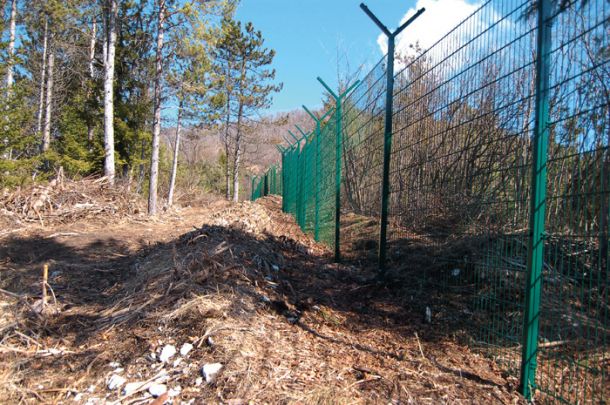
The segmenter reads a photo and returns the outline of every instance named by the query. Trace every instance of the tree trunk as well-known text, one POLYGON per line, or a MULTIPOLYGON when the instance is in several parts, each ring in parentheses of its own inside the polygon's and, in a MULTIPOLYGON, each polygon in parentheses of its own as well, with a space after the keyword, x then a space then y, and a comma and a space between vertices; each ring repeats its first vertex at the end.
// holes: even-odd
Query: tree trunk
POLYGON ((173 161, 170 180, 167 206, 171 207, 173 203, 173 199, 175 183, 178 163, 179 151, 180 139, 181 123, 183 104, 183 99, 181 98, 179 105, 178 113, 177 118, 177 123, 175 135, 173 161))
POLYGON ((141 140, 141 151, 139 169, 138 177, 137 188, 136 190, 138 194, 142 194, 143 186, 145 178, 145 167, 144 163, 146 151, 146 144, 145 140, 141 140))
POLYGON ((40 83, 38 112, 37 119, 37 135, 40 136, 42 129, 42 123, 44 107, 44 95, 46 74, 47 58, 48 29, 48 19, 45 19, 44 33, 43 42, 43 49, 42 62, 40 83))
MULTIPOLYGON (((226 159, 225 168, 225 177, 226 195, 226 199, 230 201, 231 199, 231 174, 229 162, 230 148, 230 140, 229 136, 230 130, 230 119, 231 95, 227 94, 226 114, 224 139, 225 155, 226 159)), ((227 80, 229 79, 228 72, 227 74, 227 80)))
MULTIPOLYGON (((239 171, 241 160, 242 142, 241 138, 242 132, 242 117, 244 113, 244 105, 243 98, 239 98, 239 101, 237 114, 236 127, 235 148, 233 170, 233 202, 239 202, 239 171)), ((240 74, 241 72, 239 84, 240 93, 243 93, 243 82, 246 78, 246 68, 245 59, 242 59, 240 74)))
POLYGON ((47 83, 46 88, 46 110, 44 122, 44 126, 42 144, 42 152, 45 152, 49 149, 51 140, 52 107, 53 95, 53 87, 54 65, 54 50, 51 50, 49 53, 47 62, 48 66, 47 83))
POLYGON ((225 174, 226 198, 227 200, 231 200, 231 174, 229 162, 229 158, 230 150, 229 146, 228 139, 225 139, 225 157, 226 155, 225 164, 225 174))
POLYGON ((154 100, 154 116, 152 140, 152 148, 149 187, 148 210, 148 215, 155 215, 157 212, 157 193, 158 175, 159 153, 159 147, 161 124, 161 103, 163 63, 162 58, 164 35, 165 9, 165 0, 158 0, 158 13, 156 55, 155 81, 154 100))
POLYGON ((241 152, 237 143, 236 150, 234 162, 233 173, 233 202, 239 202, 239 173, 241 157, 241 152))
MULTIPOLYGON (((91 83, 94 81, 95 70, 94 66, 95 50, 97 29, 97 25, 94 20, 92 23, 92 30, 89 49, 89 76, 91 83)), ((87 133, 88 145, 90 152, 93 148, 94 126, 89 117, 87 124, 87 133)), ((92 94, 91 89, 91 84, 88 87, 88 96, 90 99, 92 94)))
POLYGON ((94 66, 95 51, 96 41, 97 29, 97 25, 96 21, 92 21, 92 28, 90 41, 89 48, 89 76, 91 80, 94 80, 95 69, 94 66))
POLYGON ((15 44, 16 22, 17 4, 17 0, 11 0, 11 10, 9 28, 8 60, 8 64, 6 78, 6 92, 7 98, 10 96, 12 87, 14 82, 14 64, 15 44))
POLYGON ((114 94, 113 90, 114 80, 116 40, 117 36, 116 31, 116 22, 118 11, 117 0, 108 0, 106 4, 105 16, 106 34, 105 32, 104 56, 104 148, 105 152, 104 169, 104 174, 108 179, 110 184, 114 184, 115 174, 114 145, 114 94))

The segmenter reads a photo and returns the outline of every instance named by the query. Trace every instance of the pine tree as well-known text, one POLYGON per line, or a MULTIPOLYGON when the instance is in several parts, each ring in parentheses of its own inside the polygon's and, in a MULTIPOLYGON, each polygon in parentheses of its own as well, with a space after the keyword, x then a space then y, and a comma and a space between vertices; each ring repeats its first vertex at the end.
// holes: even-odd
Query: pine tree
POLYGON ((226 181, 227 199, 230 199, 230 175, 232 174, 233 201, 237 202, 239 198, 239 176, 241 163, 246 150, 246 139, 251 118, 270 106, 272 99, 272 94, 281 90, 282 85, 274 83, 276 71, 269 68, 275 55, 275 51, 264 47, 264 39, 260 31, 256 31, 252 23, 248 22, 243 28, 240 22, 230 19, 225 19, 222 24, 222 36, 214 51, 214 75, 211 85, 215 93, 211 101, 221 109, 223 129, 223 140, 228 161, 225 174, 226 181))

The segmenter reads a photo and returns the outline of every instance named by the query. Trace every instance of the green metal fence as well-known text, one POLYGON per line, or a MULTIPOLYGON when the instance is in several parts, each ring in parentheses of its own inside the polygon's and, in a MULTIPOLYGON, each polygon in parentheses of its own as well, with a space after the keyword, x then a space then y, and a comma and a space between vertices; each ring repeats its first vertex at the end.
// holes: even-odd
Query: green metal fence
POLYGON ((251 201, 255 201, 259 198, 269 195, 282 195, 282 184, 283 182, 281 173, 276 166, 271 166, 263 175, 252 177, 251 194, 251 201))
POLYGON ((312 114, 312 133, 301 133, 282 154, 283 210, 294 215, 302 229, 334 250, 336 259, 374 263, 385 277, 395 277, 416 290, 420 307, 443 308, 434 318, 443 326, 467 331, 471 346, 492 357, 508 372, 520 378, 521 392, 542 402, 605 403, 610 399, 609 309, 608 218, 610 214, 610 4, 607 0, 553 1, 504 0, 487 2, 427 50, 413 49, 396 58, 392 50, 394 35, 363 7, 389 39, 389 53, 354 87, 331 95, 326 114, 312 114))

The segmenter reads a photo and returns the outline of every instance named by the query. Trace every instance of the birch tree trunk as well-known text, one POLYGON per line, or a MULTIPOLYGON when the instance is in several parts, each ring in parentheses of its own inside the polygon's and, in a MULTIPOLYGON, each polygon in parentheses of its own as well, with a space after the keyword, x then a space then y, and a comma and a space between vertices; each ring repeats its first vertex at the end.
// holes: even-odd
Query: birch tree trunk
POLYGON ((42 62, 40 83, 38 112, 37 117, 37 135, 40 136, 42 131, 42 123, 44 108, 44 96, 46 74, 47 60, 48 29, 48 17, 45 21, 44 29, 43 46, 42 62))
MULTIPOLYGON (((97 29, 97 25, 95 21, 92 21, 92 29, 89 50, 89 77, 92 83, 94 81, 95 69, 94 64, 95 52, 97 29)), ((87 135, 89 150, 92 150, 93 146, 94 130, 94 126, 90 119, 88 119, 87 126, 87 135)), ((89 99, 91 96, 91 86, 89 86, 88 92, 89 99)))
POLYGON ((176 176, 178 163, 179 151, 180 139, 181 123, 183 104, 183 98, 181 98, 179 103, 177 119, 177 123, 175 135, 174 150, 172 167, 169 187, 167 207, 171 207, 173 203, 174 190, 175 186, 176 176))
POLYGON ((53 96, 53 92, 54 60, 55 57, 54 50, 51 49, 48 55, 48 62, 47 60, 48 69, 46 89, 46 111, 44 121, 44 126, 42 144, 42 152, 45 152, 49 149, 51 140, 52 107, 53 96))
POLYGON ((148 214, 154 216, 157 212, 157 198, 158 176, 159 152, 159 145, 161 125, 161 102, 163 63, 162 58, 164 35, 165 11, 165 0, 158 0, 158 18, 155 78, 154 103, 154 116, 151 161, 149 185, 148 214))
POLYGON ((92 23, 92 28, 90 41, 89 48, 89 76, 92 81, 94 78, 95 70, 94 66, 95 50, 96 42, 97 28, 97 24, 95 20, 92 23))
POLYGON ((105 152, 104 167, 104 174, 108 179, 110 184, 114 184, 115 174, 114 145, 114 129, 113 125, 114 117, 114 94, 113 89, 114 81, 115 59, 116 40, 117 36, 116 31, 116 21, 118 13, 118 9, 117 0, 106 0, 105 20, 106 30, 105 36, 104 53, 104 148, 105 152))
POLYGON ((243 110, 243 102, 240 101, 238 109, 238 113, 236 126, 235 149, 234 155, 233 170, 233 202, 239 202, 239 172, 241 160, 242 148, 241 130, 243 110))
POLYGON ((241 160, 241 151, 239 145, 241 144, 239 143, 236 144, 236 149, 234 162, 233 179, 233 202, 239 202, 239 172, 241 160))
POLYGON ((7 99, 10 95, 14 81, 14 64, 15 44, 16 22, 17 4, 17 0, 11 0, 11 10, 9 28, 8 60, 8 64, 6 78, 6 93, 7 99))

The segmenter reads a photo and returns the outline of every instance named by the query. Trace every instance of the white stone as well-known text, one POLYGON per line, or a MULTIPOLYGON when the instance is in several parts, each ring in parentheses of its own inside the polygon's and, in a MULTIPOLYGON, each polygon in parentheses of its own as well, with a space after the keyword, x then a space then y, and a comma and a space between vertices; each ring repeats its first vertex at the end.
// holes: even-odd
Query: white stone
POLYGON ((181 358, 176 358, 173 363, 173 367, 178 367, 181 363, 183 359, 181 358))
POLYGON ((189 343, 184 343, 181 348, 180 350, 180 354, 181 356, 185 356, 193 349, 193 345, 189 343))
POLYGON ((208 363, 203 366, 202 370, 202 374, 205 379, 207 383, 213 383, 219 371, 222 369, 223 365, 219 363, 208 363))
POLYGON ((279 272, 279 266, 278 266, 274 264, 273 266, 272 264, 272 269, 277 272, 278 270, 279 272))
POLYGON ((120 368, 121 366, 121 364, 120 363, 115 361, 116 362, 112 362, 108 364, 109 367, 113 368, 117 369, 115 368, 120 368))
POLYGON ((109 379, 107 384, 107 388, 112 391, 123 386, 125 384, 126 380, 125 378, 117 374, 113 374, 109 379))
POLYGON ((177 396, 181 393, 182 389, 180 385, 177 386, 169 389, 168 394, 169 397, 175 397, 177 396))
POLYGON ((451 273, 453 277, 456 277, 460 275, 461 270, 458 268, 454 268, 451 273))
POLYGON ((148 392, 155 398, 160 396, 167 392, 167 388, 165 384, 152 383, 148 388, 148 392))
POLYGON ((176 350, 175 346, 169 344, 164 346, 159 356, 159 361, 163 363, 167 362, 168 360, 176 354, 176 350))
POLYGON ((200 386, 203 382, 203 378, 201 377, 197 377, 195 381, 195 386, 200 386))
POLYGON ((127 383, 124 388, 123 390, 123 394, 126 395, 130 395, 133 393, 137 390, 143 387, 144 383, 145 382, 140 381, 139 382, 135 382, 127 383))

